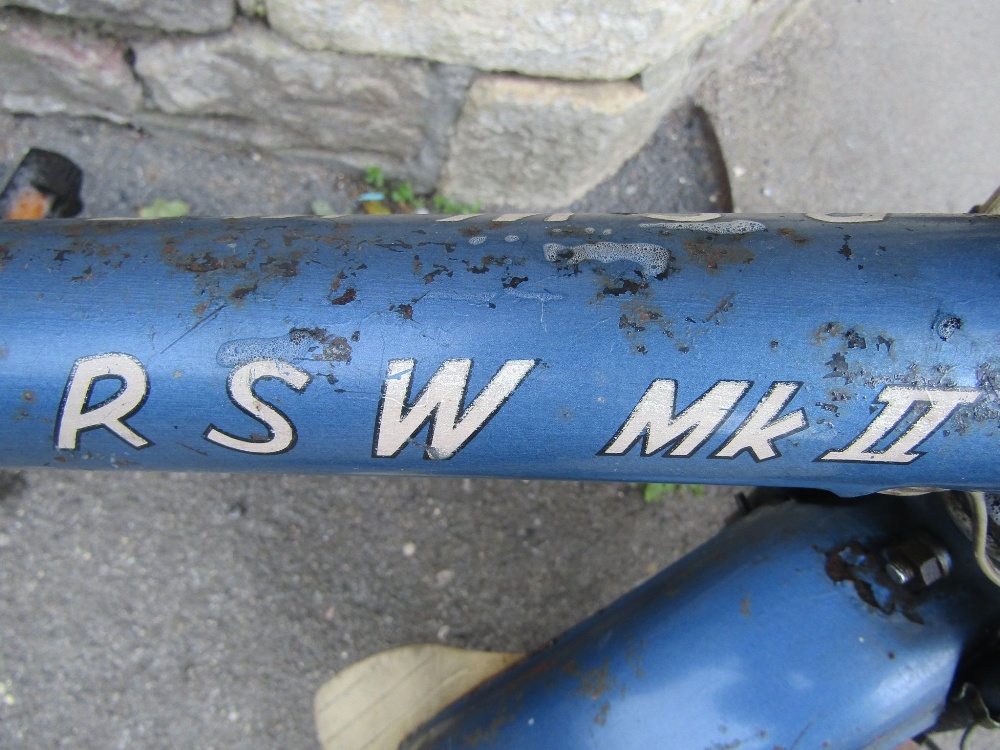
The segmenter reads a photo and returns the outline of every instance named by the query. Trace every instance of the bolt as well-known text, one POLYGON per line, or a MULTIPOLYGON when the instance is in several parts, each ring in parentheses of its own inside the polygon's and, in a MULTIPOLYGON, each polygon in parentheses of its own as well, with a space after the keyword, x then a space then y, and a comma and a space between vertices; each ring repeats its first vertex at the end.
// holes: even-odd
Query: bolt
POLYGON ((926 532, 921 531, 909 539, 883 552, 886 562, 885 571, 892 581, 901 586, 912 588, 924 588, 930 586, 947 576, 951 569, 951 559, 949 553, 936 539, 926 532))
POLYGON ((887 563, 885 567, 885 571, 894 582, 901 586, 905 586, 911 583, 916 576, 916 572, 913 567, 903 560, 899 559, 895 559, 887 563))

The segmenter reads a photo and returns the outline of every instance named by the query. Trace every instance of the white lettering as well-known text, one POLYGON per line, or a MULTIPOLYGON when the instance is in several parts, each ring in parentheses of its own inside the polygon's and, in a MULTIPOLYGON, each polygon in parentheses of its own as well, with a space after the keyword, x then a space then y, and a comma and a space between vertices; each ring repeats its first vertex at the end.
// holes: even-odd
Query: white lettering
POLYGON ((435 373, 411 406, 407 406, 416 362, 412 359, 394 359, 389 362, 376 424, 373 457, 396 457, 425 424, 429 423, 425 452, 425 459, 450 459, 472 439, 499 410, 536 364, 537 360, 512 360, 505 363, 467 409, 459 416, 464 403, 473 361, 469 359, 447 360, 435 373))
POLYGON ((641 438, 642 442, 641 455, 648 456, 659 453, 673 446, 665 455, 680 457, 692 456, 722 424, 752 384, 748 381, 720 381, 679 414, 675 413, 677 381, 665 379, 654 381, 643 396, 639 403, 611 441, 600 451, 598 455, 621 455, 627 453, 641 438))
POLYGON ((801 383, 787 382, 775 382, 744 422, 712 457, 717 458, 733 458, 745 451, 750 451, 756 461, 762 461, 780 456, 780 452, 774 447, 774 442, 780 438, 787 437, 806 428, 808 421, 803 410, 799 409, 779 419, 775 419, 787 405, 801 387, 801 383))
POLYGON ((840 450, 827 451, 818 460, 902 464, 911 462, 924 454, 910 452, 935 432, 960 405, 974 403, 982 393, 974 389, 931 389, 888 386, 878 395, 877 401, 887 405, 864 431, 848 446, 840 450), (929 404, 929 408, 901 435, 881 452, 873 450, 875 445, 886 438, 906 416, 916 404, 929 404))
POLYGON ((56 448, 66 450, 77 450, 80 433, 103 427, 134 448, 141 449, 151 445, 149 441, 126 424, 125 420, 141 408, 149 392, 149 381, 146 371, 137 359, 127 354, 110 353, 80 358, 74 364, 65 388, 57 419, 56 434, 56 448), (122 384, 116 393, 94 406, 89 403, 96 383, 106 379, 117 379, 122 384))
POLYGON ((249 362, 233 370, 228 379, 227 388, 230 399, 242 411, 267 427, 268 435, 266 439, 243 439, 218 429, 213 424, 208 427, 203 436, 206 440, 229 449, 252 454, 278 454, 291 450, 297 439, 296 430, 292 423, 281 411, 257 397, 253 386, 262 379, 276 379, 285 383, 297 392, 301 392, 311 381, 311 375, 289 363, 271 359, 262 359, 249 362))

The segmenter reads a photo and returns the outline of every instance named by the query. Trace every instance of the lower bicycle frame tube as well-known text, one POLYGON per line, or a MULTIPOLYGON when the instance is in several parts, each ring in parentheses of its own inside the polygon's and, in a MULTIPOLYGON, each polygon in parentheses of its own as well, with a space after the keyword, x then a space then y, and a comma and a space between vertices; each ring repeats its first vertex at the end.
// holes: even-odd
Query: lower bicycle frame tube
POLYGON ((402 744, 402 750, 518 749, 669 748, 673 750, 811 748, 890 750, 933 726, 946 703, 961 660, 992 637, 1000 614, 1000 592, 980 575, 967 541, 949 520, 943 505, 933 496, 921 499, 880 497, 844 508, 789 502, 757 510, 639 588, 449 707, 402 744), (950 576, 919 593, 877 584, 881 546, 929 527, 952 553, 953 568, 950 576))
POLYGON ((2 462, 6 465, 239 471, 400 473, 812 486, 852 495, 888 488, 932 486, 1000 490, 995 455, 1000 417, 1000 219, 986 216, 635 216, 490 214, 446 217, 351 217, 206 220, 0 222, 0 413, 4 418, 2 462))

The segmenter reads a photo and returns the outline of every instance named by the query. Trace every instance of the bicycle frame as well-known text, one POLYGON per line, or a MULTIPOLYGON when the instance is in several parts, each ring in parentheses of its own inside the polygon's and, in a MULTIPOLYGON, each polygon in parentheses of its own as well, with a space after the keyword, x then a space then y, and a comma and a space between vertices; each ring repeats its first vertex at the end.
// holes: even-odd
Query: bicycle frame
MULTIPOLYGON (((377 218, 351 217, 154 221, 62 221, 0 224, 0 307, 5 325, 0 337, 0 407, 8 416, 2 462, 9 466, 250 471, 441 474, 814 487, 851 497, 887 489, 925 487, 1000 491, 993 451, 1000 415, 1000 313, 990 302, 997 298, 1000 220, 991 216, 595 216, 560 213, 377 218)), ((967 605, 945 636, 949 650, 920 709, 884 737, 919 730, 939 710, 958 660, 994 620, 994 607, 967 605)), ((876 539, 901 533, 905 506, 896 503, 878 522, 854 519, 858 531, 876 539)), ((890 649, 909 665, 921 661, 903 642, 890 649)), ((845 619, 862 603, 845 597, 837 610, 845 619)), ((888 616, 866 610, 863 620, 888 616)))

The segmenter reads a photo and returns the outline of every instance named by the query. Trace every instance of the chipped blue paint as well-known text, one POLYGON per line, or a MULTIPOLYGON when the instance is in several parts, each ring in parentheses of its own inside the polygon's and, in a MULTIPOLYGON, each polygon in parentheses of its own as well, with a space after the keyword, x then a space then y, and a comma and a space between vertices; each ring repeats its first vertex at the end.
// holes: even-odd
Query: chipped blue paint
POLYGON ((1000 221, 988 216, 699 216, 481 215, 450 217, 364 217, 0 223, 0 399, 5 465, 248 471, 406 473, 815 486, 853 495, 888 487, 935 486, 1000 490, 1000 472, 992 460, 1000 437, 1000 274, 1000 221), (138 451, 101 425, 80 433, 77 451, 54 447, 56 424, 67 409, 83 413, 115 394, 119 380, 97 381, 88 401, 61 405, 76 360, 112 352, 137 359, 148 374, 149 392, 126 424, 152 443, 138 451), (472 360, 467 382, 449 381, 445 405, 429 414, 395 458, 375 456, 372 446, 380 426, 387 367, 401 358, 417 362, 401 420, 447 361, 472 360), (295 446, 282 453, 240 453, 204 439, 209 424, 248 441, 265 443, 275 427, 295 430, 295 446), (308 373, 311 382, 299 391, 266 368, 229 394, 233 369, 258 359, 278 362, 308 373), (490 410, 468 411, 508 361, 538 361, 523 381, 494 383, 490 410), (430 450, 452 427, 434 421, 451 408, 474 436, 456 452, 430 450), (691 452, 690 434, 705 438, 691 452), (635 421, 652 414, 648 430, 635 421), (648 432, 668 437, 658 446, 648 432))

